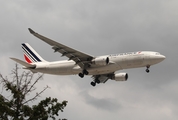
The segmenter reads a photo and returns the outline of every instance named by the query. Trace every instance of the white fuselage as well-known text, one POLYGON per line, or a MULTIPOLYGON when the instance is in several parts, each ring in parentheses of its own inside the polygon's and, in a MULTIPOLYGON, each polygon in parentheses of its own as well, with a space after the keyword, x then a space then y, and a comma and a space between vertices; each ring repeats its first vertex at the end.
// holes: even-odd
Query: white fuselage
MULTIPOLYGON (((166 57, 162 55, 157 52, 143 51, 141 52, 135 52, 116 54, 111 55, 107 55, 105 56, 109 57, 109 64, 102 66, 91 65, 87 70, 89 73, 89 75, 93 75, 102 74, 112 73, 118 70, 133 68, 136 68, 150 66, 158 63, 164 60, 165 58, 166 57)), ((36 69, 30 69, 34 72, 40 72, 49 74, 60 75, 71 75, 80 73, 83 70, 72 60, 66 60, 64 61, 49 62, 45 62, 33 63, 36 65, 36 69)))

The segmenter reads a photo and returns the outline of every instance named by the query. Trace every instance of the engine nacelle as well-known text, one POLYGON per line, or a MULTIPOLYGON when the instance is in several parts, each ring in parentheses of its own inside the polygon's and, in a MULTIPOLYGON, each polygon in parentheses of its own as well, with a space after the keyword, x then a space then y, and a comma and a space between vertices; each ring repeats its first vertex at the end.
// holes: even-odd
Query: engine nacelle
POLYGON ((101 66, 107 65, 109 62, 109 57, 98 57, 92 60, 92 64, 98 65, 101 66))
POLYGON ((128 74, 126 73, 116 73, 118 74, 114 74, 112 78, 112 80, 119 81, 127 81, 128 77, 128 74))

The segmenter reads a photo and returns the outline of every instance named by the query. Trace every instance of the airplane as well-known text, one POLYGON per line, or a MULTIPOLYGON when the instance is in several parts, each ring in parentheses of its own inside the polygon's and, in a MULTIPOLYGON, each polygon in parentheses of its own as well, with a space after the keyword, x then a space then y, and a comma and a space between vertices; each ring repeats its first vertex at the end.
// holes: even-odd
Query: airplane
POLYGON ((115 73, 116 71, 126 69, 137 68, 142 67, 146 67, 146 72, 149 73, 150 69, 149 71, 150 66, 154 65, 163 61, 166 57, 158 52, 148 51, 142 51, 125 53, 113 54, 109 55, 99 56, 96 57, 79 51, 62 44, 48 38, 37 33, 30 28, 28 28, 29 32, 36 37, 40 39, 50 45, 54 51, 54 52, 58 52, 62 54, 62 56, 64 56, 68 58, 68 60, 49 62, 45 60, 27 43, 22 43, 22 48, 24 55, 25 61, 15 58, 10 58, 19 64, 23 65, 23 68, 26 69, 30 70, 35 73, 39 72, 47 74, 60 75, 74 75, 78 74, 82 79, 85 75, 91 75, 93 79, 91 83, 92 87, 93 86, 100 83, 104 83, 109 79, 117 81, 127 81, 128 77, 128 73, 115 73))

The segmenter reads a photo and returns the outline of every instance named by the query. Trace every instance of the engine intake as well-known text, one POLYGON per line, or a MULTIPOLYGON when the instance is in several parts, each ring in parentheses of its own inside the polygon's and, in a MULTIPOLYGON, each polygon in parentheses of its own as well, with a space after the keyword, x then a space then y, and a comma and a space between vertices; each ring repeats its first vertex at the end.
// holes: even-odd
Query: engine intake
POLYGON ((112 80, 119 81, 127 81, 128 77, 128 74, 126 73, 116 73, 118 74, 114 74, 112 78, 112 80))
POLYGON ((109 57, 98 57, 92 60, 92 64, 98 65, 101 66, 109 64, 109 57))

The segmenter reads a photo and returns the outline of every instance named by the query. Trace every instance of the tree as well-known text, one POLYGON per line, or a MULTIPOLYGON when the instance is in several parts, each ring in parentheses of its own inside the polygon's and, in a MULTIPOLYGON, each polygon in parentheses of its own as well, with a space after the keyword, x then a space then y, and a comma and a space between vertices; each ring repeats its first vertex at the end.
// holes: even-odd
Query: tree
MULTIPOLYGON (((17 64, 16 63, 15 69, 12 70, 12 80, 10 80, 6 77, 3 77, 2 73, 1 75, 0 73, 0 83, 2 87, 2 91, 0 95, 0 119, 7 120, 11 119, 12 120, 25 120, 23 119, 30 120, 46 120, 49 118, 53 118, 51 119, 55 120, 55 117, 59 115, 58 113, 59 111, 63 112, 64 107, 66 107, 68 101, 64 101, 61 103, 58 102, 58 99, 54 98, 48 97, 45 99, 40 101, 37 105, 33 105, 29 106, 29 102, 31 102, 35 100, 49 87, 47 86, 41 91, 35 95, 31 98, 27 99, 27 96, 36 90, 35 86, 39 80, 41 80, 43 76, 43 74, 38 74, 37 78, 36 79, 34 73, 27 71, 29 72, 23 71, 20 76, 19 74, 19 69, 17 64), (10 96, 5 95, 3 96, 2 94, 5 89, 5 93, 9 93, 10 96)), ((65 120, 67 119, 62 119, 65 120)))

